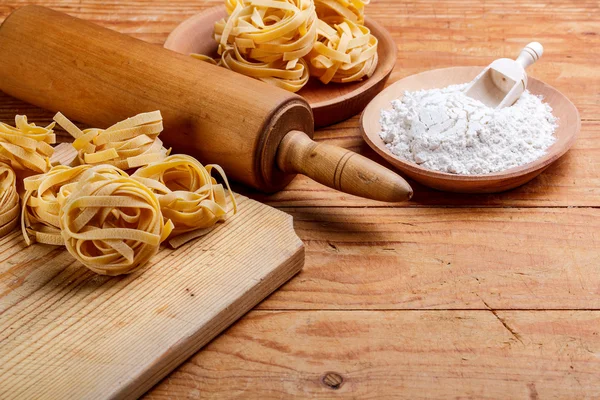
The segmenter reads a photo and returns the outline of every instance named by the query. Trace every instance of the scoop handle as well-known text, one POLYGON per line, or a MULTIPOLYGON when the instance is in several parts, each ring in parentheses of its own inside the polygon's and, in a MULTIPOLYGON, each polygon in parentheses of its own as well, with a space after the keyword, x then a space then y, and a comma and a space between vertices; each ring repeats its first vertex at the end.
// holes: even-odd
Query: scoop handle
POLYGON ((278 167, 286 173, 301 173, 324 185, 343 192, 370 199, 389 202, 400 202, 408 200, 412 197, 413 191, 409 184, 400 176, 388 169, 358 154, 343 148, 327 144, 314 142, 308 135, 299 131, 292 131, 286 134, 278 148, 277 159, 278 167))
POLYGON ((519 56, 516 61, 525 69, 526 69, 537 61, 542 57, 543 53, 543 46, 538 42, 532 42, 527 45, 521 52, 519 56))

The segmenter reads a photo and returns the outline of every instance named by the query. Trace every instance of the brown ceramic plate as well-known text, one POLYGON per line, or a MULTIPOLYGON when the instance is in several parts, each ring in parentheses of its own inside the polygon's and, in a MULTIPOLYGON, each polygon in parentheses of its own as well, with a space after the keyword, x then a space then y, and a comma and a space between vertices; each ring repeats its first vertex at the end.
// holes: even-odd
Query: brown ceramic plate
MULTIPOLYGON (((379 24, 367 17, 365 23, 372 33, 379 41, 378 49, 379 63, 373 76, 365 81, 346 84, 332 83, 326 86, 316 79, 311 79, 307 85, 298 93, 307 100, 313 111, 317 127, 330 125, 347 119, 361 112, 364 108, 384 87, 395 64, 397 55, 397 47, 389 32, 379 24)), ((215 56, 217 49, 217 45, 213 38, 214 22, 228 15, 223 5, 206 10, 186 20, 173 30, 164 44, 165 48, 184 54, 196 53, 215 56)))
POLYGON ((476 77, 483 67, 456 67, 429 71, 407 77, 393 84, 378 95, 364 110, 361 120, 361 126, 363 137, 370 146, 390 163, 409 177, 427 186, 444 191, 468 193, 492 193, 505 191, 522 185, 537 176, 568 151, 573 144, 580 130, 581 123, 578 111, 569 99, 557 90, 541 81, 528 77, 528 90, 534 94, 543 96, 545 101, 552 107, 554 115, 559 118, 558 128, 555 132, 556 141, 547 151, 546 155, 533 162, 501 172, 483 175, 457 175, 430 170, 413 163, 400 159, 391 153, 379 136, 381 129, 379 122, 381 109, 391 109, 391 101, 402 97, 405 91, 440 88, 455 84, 467 83, 476 77))

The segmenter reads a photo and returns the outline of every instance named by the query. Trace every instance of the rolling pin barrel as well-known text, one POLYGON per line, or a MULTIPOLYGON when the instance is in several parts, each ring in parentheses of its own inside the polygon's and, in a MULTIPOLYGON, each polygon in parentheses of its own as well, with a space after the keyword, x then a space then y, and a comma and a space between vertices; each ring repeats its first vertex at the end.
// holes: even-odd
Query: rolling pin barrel
POLYGON ((404 201, 412 195, 411 189, 401 177, 371 161, 356 155, 349 157, 346 150, 324 145, 319 147, 311 140, 314 124, 310 107, 301 97, 219 67, 214 66, 64 14, 40 6, 26 6, 12 13, 0 27, 0 91, 51 111, 60 111, 69 118, 99 127, 105 127, 138 113, 161 110, 165 127, 161 139, 176 152, 191 154, 204 163, 219 163, 233 179, 263 191, 272 192, 284 188, 296 173, 304 173, 324 184, 353 194, 385 201, 404 201))

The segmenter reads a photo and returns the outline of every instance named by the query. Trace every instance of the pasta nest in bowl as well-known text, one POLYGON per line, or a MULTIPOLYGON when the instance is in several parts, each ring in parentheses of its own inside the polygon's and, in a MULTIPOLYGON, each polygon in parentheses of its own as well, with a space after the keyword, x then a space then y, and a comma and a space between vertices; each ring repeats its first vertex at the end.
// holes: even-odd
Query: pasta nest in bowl
POLYGON ((314 48, 308 56, 310 67, 311 75, 318 77, 325 84, 332 82, 344 83, 358 81, 372 76, 378 64, 378 56, 377 51, 378 41, 376 37, 371 34, 368 28, 337 16, 319 20, 318 27, 318 41, 314 44, 314 48))
MULTIPOLYGON (((229 17, 215 23, 215 39, 218 43, 218 52, 221 57, 219 64, 234 71, 295 92, 301 89, 309 79, 309 73, 306 62, 303 58, 311 51, 317 35, 317 17, 315 5, 312 0, 227 0, 226 6, 229 17)), ((206 61, 204 56, 196 56, 206 61)))
POLYGON ((314 0, 319 18, 324 19, 337 16, 341 17, 355 23, 364 24, 364 15, 365 6, 369 4, 371 0, 314 0))
POLYGON ((116 167, 108 165, 101 165, 90 168, 83 173, 60 209, 59 218, 61 231, 66 247, 70 254, 87 267, 98 274, 114 276, 133 272, 158 252, 161 241, 169 235, 173 225, 164 222, 157 197, 151 190, 116 167))

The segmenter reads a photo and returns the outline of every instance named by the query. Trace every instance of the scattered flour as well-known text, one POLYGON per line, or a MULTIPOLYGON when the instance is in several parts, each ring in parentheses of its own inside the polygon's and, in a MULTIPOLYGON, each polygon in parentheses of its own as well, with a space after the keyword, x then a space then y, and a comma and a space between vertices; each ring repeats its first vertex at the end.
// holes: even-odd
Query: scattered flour
POLYGON ((380 136, 392 153, 399 157, 418 164, 426 168, 443 172, 468 175, 494 173, 525 164, 540 158, 555 141, 553 134, 557 126, 557 119, 553 116, 551 106, 542 102, 542 98, 525 91, 514 105, 497 111, 467 96, 463 92, 469 84, 450 86, 446 88, 411 92, 406 92, 402 99, 393 101, 391 110, 382 110, 380 122, 382 129, 380 136))

